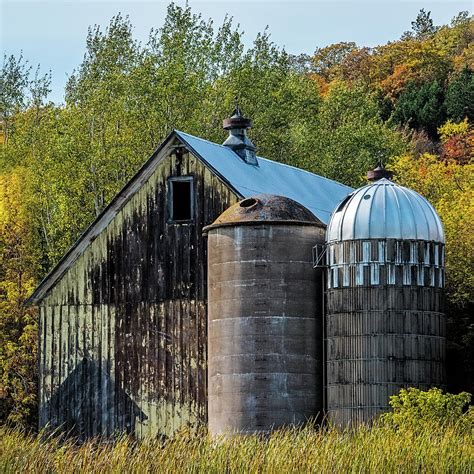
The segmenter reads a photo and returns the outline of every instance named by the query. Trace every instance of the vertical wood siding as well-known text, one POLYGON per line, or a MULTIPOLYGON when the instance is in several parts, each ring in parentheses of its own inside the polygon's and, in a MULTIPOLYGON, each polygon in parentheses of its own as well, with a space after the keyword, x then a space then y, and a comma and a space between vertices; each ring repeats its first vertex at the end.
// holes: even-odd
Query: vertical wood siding
POLYGON ((163 160, 152 175, 68 270, 42 301, 40 311, 40 425, 61 426, 71 434, 84 438, 97 435, 110 435, 118 431, 127 431, 141 437, 167 435, 186 425, 192 426, 207 420, 206 396, 207 390, 206 246, 201 229, 239 199, 225 184, 190 153, 180 155, 172 154, 163 160), (194 178, 195 202, 195 217, 193 223, 177 224, 168 223, 167 198, 169 177, 190 175, 194 178))

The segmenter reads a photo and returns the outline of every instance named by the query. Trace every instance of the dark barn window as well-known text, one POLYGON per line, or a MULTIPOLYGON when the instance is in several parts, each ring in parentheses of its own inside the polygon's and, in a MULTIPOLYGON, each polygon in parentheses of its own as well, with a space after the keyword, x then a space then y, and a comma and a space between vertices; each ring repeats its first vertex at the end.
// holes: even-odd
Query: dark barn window
POLYGON ((193 218, 194 206, 193 191, 193 178, 190 176, 169 178, 169 220, 172 222, 184 222, 191 221, 193 218))

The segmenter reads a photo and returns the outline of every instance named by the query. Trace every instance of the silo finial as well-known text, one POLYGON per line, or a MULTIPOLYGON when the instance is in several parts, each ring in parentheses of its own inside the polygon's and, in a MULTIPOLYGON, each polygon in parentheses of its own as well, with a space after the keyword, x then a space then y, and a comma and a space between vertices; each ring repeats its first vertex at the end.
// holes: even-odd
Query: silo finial
POLYGON ((383 178, 390 179, 392 179, 393 175, 393 172, 385 168, 381 160, 379 160, 376 167, 372 170, 369 170, 367 174, 367 179, 370 181, 377 181, 383 178))

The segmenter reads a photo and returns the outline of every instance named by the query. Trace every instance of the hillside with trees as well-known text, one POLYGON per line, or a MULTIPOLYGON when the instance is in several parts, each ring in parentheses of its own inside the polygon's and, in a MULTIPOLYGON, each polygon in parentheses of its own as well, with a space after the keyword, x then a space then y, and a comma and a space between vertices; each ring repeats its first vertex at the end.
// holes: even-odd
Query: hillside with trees
POLYGON ((163 26, 151 31, 146 45, 133 37, 133 27, 128 18, 117 14, 106 28, 90 27, 86 40, 84 59, 70 75, 65 92, 65 103, 61 106, 48 101, 51 84, 51 74, 43 75, 22 57, 4 57, 0 77, 0 421, 19 425, 36 426, 36 311, 23 304, 36 285, 174 127, 220 143, 226 138, 221 123, 233 108, 236 95, 245 114, 254 120, 251 136, 261 156, 303 168, 355 187, 364 184, 366 171, 380 160, 395 172, 395 180, 421 193, 435 206, 445 225, 447 257, 448 361, 448 390, 474 392, 473 254, 474 248, 473 160, 474 154, 474 22, 467 12, 461 12, 447 25, 434 25, 429 12, 422 10, 402 37, 373 49, 346 42, 315 49, 314 55, 291 56, 272 42, 267 29, 258 35, 249 49, 244 47, 242 31, 228 17, 217 27, 188 8, 170 4, 163 26))

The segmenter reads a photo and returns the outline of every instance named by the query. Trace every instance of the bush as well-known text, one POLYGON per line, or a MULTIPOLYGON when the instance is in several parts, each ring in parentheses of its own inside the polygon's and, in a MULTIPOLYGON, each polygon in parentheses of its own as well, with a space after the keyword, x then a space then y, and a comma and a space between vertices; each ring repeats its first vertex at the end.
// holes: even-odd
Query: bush
POLYGON ((381 417, 383 422, 395 428, 401 429, 406 428, 410 429, 425 428, 429 425, 439 425, 444 426, 448 424, 459 424, 459 425, 472 428, 474 420, 474 412, 471 407, 466 413, 466 407, 469 403, 471 399, 471 394, 466 392, 456 394, 444 393, 440 388, 432 388, 428 391, 424 391, 414 388, 402 389, 399 394, 390 397, 390 405, 394 411, 385 414, 381 417))

